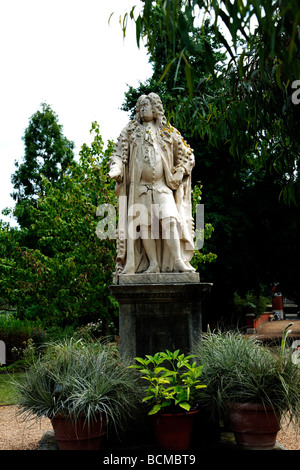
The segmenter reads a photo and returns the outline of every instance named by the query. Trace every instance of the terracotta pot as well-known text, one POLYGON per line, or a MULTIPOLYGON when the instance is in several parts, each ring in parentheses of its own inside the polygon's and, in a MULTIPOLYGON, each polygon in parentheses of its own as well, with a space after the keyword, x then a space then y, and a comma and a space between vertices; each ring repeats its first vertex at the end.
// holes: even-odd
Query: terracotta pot
POLYGON ((85 416, 81 416, 75 421, 68 417, 59 414, 52 418, 51 421, 54 431, 54 435, 60 450, 100 450, 102 436, 106 434, 106 421, 105 416, 89 423, 87 421, 85 416))
POLYGON ((191 439, 195 416, 198 412, 198 410, 184 413, 164 414, 159 413, 150 416, 159 448, 163 450, 189 450, 191 443, 191 439))
POLYGON ((247 328, 257 329, 260 324, 261 321, 260 318, 256 318, 254 314, 248 313, 250 314, 246 314, 246 324, 247 328))
POLYGON ((230 428, 233 432, 235 437, 236 443, 239 448, 251 450, 269 450, 274 448, 276 441, 277 434, 280 429, 280 414, 275 411, 272 407, 265 407, 261 404, 243 403, 230 406, 228 412, 228 420, 230 428))

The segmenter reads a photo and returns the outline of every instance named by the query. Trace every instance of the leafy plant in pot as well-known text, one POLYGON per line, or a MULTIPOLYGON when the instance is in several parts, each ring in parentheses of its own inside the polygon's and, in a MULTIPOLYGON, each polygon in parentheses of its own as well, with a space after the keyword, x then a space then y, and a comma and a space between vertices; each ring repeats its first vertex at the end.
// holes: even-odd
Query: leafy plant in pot
POLYGON ((110 427, 116 430, 125 427, 129 418, 134 416, 137 400, 135 378, 126 365, 122 363, 117 348, 113 345, 100 341, 91 342, 72 338, 47 345, 45 351, 15 384, 17 390, 19 411, 22 416, 37 419, 44 417, 50 418, 54 429, 54 433, 60 450, 98 450, 101 445, 101 439, 107 432, 110 427))
POLYGON ((194 356, 181 354, 179 350, 172 352, 166 349, 166 352, 158 352, 153 355, 146 355, 144 359, 139 357, 135 358, 138 363, 130 366, 140 372, 141 378, 149 383, 148 387, 144 391, 145 395, 142 401, 147 403, 150 408, 148 413, 152 421, 157 442, 160 448, 166 450, 187 450, 190 446, 193 426, 195 415, 198 411, 197 407, 200 394, 205 385, 201 383, 201 379, 203 366, 191 361, 194 356))
POLYGON ((270 347, 264 345, 253 337, 248 337, 238 332, 210 332, 203 336, 200 343, 194 351, 197 358, 205 363, 204 379, 207 385, 206 393, 202 398, 201 405, 206 407, 212 412, 215 419, 222 417, 226 419, 235 436, 236 443, 239 448, 253 450, 257 449, 262 450, 274 448, 282 417, 290 418, 291 423, 297 425, 299 421, 300 401, 300 373, 299 366, 294 363, 292 355, 286 346, 286 338, 289 332, 287 327, 283 333, 281 345, 270 347))

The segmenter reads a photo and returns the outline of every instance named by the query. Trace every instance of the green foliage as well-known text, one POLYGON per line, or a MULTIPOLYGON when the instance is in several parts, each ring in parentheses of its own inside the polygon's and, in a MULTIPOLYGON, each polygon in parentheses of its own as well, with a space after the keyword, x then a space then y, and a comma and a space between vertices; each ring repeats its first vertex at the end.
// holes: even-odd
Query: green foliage
MULTIPOLYGON (((195 229, 195 249, 191 264, 196 270, 198 272, 202 269, 204 264, 214 262, 217 258, 216 254, 208 251, 204 240, 207 240, 211 238, 214 231, 214 228, 211 223, 206 223, 203 229, 195 229), (199 246, 203 246, 200 251, 197 247, 198 242, 199 246)), ((202 185, 200 183, 193 185, 192 192, 192 214, 195 219, 197 212, 197 205, 201 204, 202 194, 202 185)))
POLYGON ((15 162, 16 167, 16 171, 11 178, 14 189, 12 196, 17 201, 15 214, 21 226, 28 226, 28 212, 38 196, 44 193, 42 181, 44 177, 52 183, 58 182, 61 178, 68 170, 69 166, 75 164, 73 151, 74 147, 74 143, 68 140, 62 133, 62 127, 58 122, 58 117, 53 111, 49 105, 42 103, 41 108, 31 117, 23 138, 25 149, 25 154, 22 163, 15 162))
POLYGON ((115 345, 103 342, 91 342, 70 338, 70 339, 49 344, 44 353, 15 383, 20 412, 23 416, 38 419, 42 417, 51 418, 60 413, 76 421, 77 417, 84 413, 87 419, 88 423, 96 419, 97 415, 103 413, 106 417, 109 425, 118 428, 128 425, 128 419, 132 417, 136 408, 136 386, 134 377, 132 373, 121 360, 115 345))
POLYGON ((289 416, 296 424, 299 420, 300 404, 299 391, 300 381, 299 366, 293 362, 292 354, 286 347, 286 337, 288 333, 287 328, 283 334, 282 344, 280 348, 275 347, 269 348, 252 337, 247 337, 237 332, 225 332, 207 333, 195 349, 195 353, 197 360, 205 364, 203 378, 208 387, 201 403, 208 408, 215 417, 225 413, 230 403, 257 403, 273 407, 283 416, 289 416))
POLYGON ((14 361, 10 369, 15 372, 18 371, 22 371, 27 369, 35 362, 36 358, 37 351, 34 343, 32 338, 29 338, 27 342, 25 342, 21 348, 13 347, 11 350, 12 356, 14 361))
POLYGON ((25 320, 24 321, 17 318, 15 314, 10 313, 6 314, 2 313, 0 315, 0 331, 5 333, 7 336, 19 333, 20 334, 28 334, 30 335, 36 326, 36 323, 31 321, 25 320))
POLYGON ((43 194, 38 199, 35 206, 30 207, 31 226, 16 231, 3 224, 0 231, 1 242, 0 251, 0 291, 3 298, 18 310, 18 316, 32 320, 40 320, 46 325, 67 325, 78 321, 79 323, 100 318, 105 322, 112 321, 117 312, 117 303, 109 293, 108 287, 112 281, 115 253, 115 240, 99 240, 96 234, 96 228, 99 221, 96 214, 98 205, 105 203, 117 204, 113 185, 106 177, 108 160, 113 148, 113 143, 109 142, 106 151, 97 123, 93 123, 91 131, 94 135, 94 140, 90 147, 84 144, 80 152, 79 162, 62 175, 58 185, 43 177, 43 194), (36 248, 29 248, 27 244, 28 234, 33 234, 36 241, 36 248))
MULTIPOLYGON (((23 321, 18 318, 17 319, 15 314, 0 314, 0 339, 5 342, 6 348, 6 358, 7 366, 18 360, 22 358, 23 360, 23 353, 26 348, 31 337, 36 327, 36 323, 28 320, 23 321)), ((0 368, 0 371, 4 369, 0 368)))
POLYGON ((198 366, 196 362, 190 363, 190 359, 195 356, 186 356, 183 354, 179 354, 179 350, 172 352, 166 349, 166 352, 157 352, 154 356, 148 355, 144 358, 137 357, 136 359, 140 364, 131 365, 130 368, 139 370, 142 378, 150 383, 145 391, 145 395, 143 402, 148 401, 151 407, 149 414, 150 415, 160 412, 178 412, 182 409, 188 411, 197 405, 197 401, 199 397, 199 390, 205 388, 200 379, 201 378, 203 366, 198 366))
MULTIPOLYGON (((14 385, 13 384, 13 380, 14 380, 11 374, 0 374, 0 405, 7 405, 16 404, 15 389, 14 385)), ((14 373, 14 378, 18 377, 18 373, 14 373)))
MULTIPOLYGON (((149 36, 148 48, 149 60, 154 68, 152 77, 136 89, 131 86, 125 96, 125 102, 122 109, 127 110, 132 110, 139 95, 152 91, 160 94, 169 121, 173 121, 175 127, 182 131, 189 142, 193 135, 197 134, 198 118, 202 113, 207 100, 211 99, 220 91, 216 89, 216 84, 207 75, 207 70, 205 65, 207 58, 214 63, 217 70, 221 71, 224 66, 225 54, 220 51, 220 44, 216 39, 209 21, 205 21, 202 27, 196 27, 194 23, 190 25, 189 36, 197 47, 194 51, 188 52, 181 37, 177 37, 173 47, 169 48, 165 41, 157 41, 152 45, 151 40, 154 30, 161 28, 164 15, 163 1, 159 1, 151 11, 152 32, 149 36), (193 68, 193 73, 191 77, 193 88, 198 89, 195 97, 197 104, 203 96, 202 110, 197 111, 190 96, 186 84, 186 63, 184 59, 189 60, 193 68), (209 50, 209 54, 203 56, 196 51, 202 47, 209 50), (175 54, 179 55, 178 64, 174 59, 175 54)), ((166 30, 161 30, 162 35, 166 36, 166 30)))
MULTIPOLYGON (((300 70, 299 58, 298 54, 300 41, 297 29, 300 17, 299 8, 297 0, 290 0, 286 2, 275 2, 271 0, 264 1, 232 2, 225 0, 218 2, 211 0, 172 0, 157 2, 150 0, 145 0, 143 8, 139 14, 135 15, 135 6, 133 6, 129 14, 125 14, 123 20, 123 32, 125 36, 128 17, 135 20, 138 46, 142 37, 147 37, 148 45, 152 51, 158 42, 163 43, 164 47, 173 52, 173 58, 179 60, 183 52, 209 56, 207 46, 194 41, 193 35, 189 34, 199 13, 203 14, 202 23, 213 13, 215 34, 226 49, 230 57, 234 60, 237 54, 237 48, 241 48, 242 57, 246 54, 248 44, 259 37, 263 38, 258 45, 258 55, 261 59, 259 66, 263 73, 266 58, 275 58, 279 61, 278 68, 291 71, 291 77, 298 77, 300 70), (157 3, 161 5, 159 21, 153 22, 153 17, 157 7, 157 3), (231 36, 232 44, 228 42, 224 34, 224 27, 231 36), (252 24, 255 29, 255 35, 251 35, 252 24), (241 37, 244 42, 244 48, 241 47, 241 37), (183 45, 178 52, 179 41, 183 45)), ((205 60, 206 69, 215 74, 214 64, 208 56, 205 60)))
POLYGON ((12 182, 16 191, 13 194, 14 199, 18 201, 25 199, 29 199, 40 194, 43 191, 41 185, 43 176, 52 182, 58 181, 62 175, 68 169, 69 165, 74 164, 74 157, 73 153, 74 143, 70 142, 63 136, 62 127, 58 122, 58 117, 53 111, 49 105, 42 103, 41 110, 37 111, 30 119, 28 128, 26 130, 23 138, 25 147, 25 151, 24 162, 20 164, 16 162, 17 169, 15 173, 12 177, 12 182))
POLYGON ((0 366, 0 373, 7 371, 25 370, 34 359, 39 348, 51 340, 55 340, 71 336, 74 332, 74 328, 67 327, 63 329, 56 326, 45 329, 38 321, 17 318, 17 312, 0 314, 0 339, 5 342, 6 348, 6 365, 0 366))
POLYGON ((79 337, 87 340, 98 339, 102 338, 104 335, 104 328, 108 330, 108 335, 114 337, 118 335, 118 331, 113 322, 107 325, 103 325, 104 322, 100 319, 96 320, 98 321, 90 322, 77 328, 76 329, 74 334, 79 337))
POLYGON ((125 35, 128 17, 135 21, 138 44, 141 38, 146 37, 151 59, 158 58, 158 47, 164 69, 156 67, 156 72, 160 72, 160 79, 167 81, 169 73, 172 78, 185 75, 185 86, 179 85, 179 99, 174 107, 175 127, 185 124, 195 135, 199 135, 221 149, 228 145, 231 153, 253 168, 266 169, 274 176, 280 176, 279 195, 287 202, 296 201, 295 184, 299 163, 299 107, 294 104, 292 98, 294 91, 293 82, 299 79, 300 65, 299 6, 297 0, 284 2, 264 1, 235 2, 207 0, 162 0, 157 2, 145 0, 143 8, 137 15, 134 8, 123 17, 123 31, 125 35), (214 47, 211 41, 200 40, 197 31, 205 29, 206 20, 213 13, 215 41, 221 43, 228 53, 227 68, 220 71, 219 63, 213 52, 214 47), (217 85, 218 93, 211 93, 211 84, 217 85), (232 41, 227 41, 223 28, 229 33, 232 41), (189 90, 189 96, 181 92, 182 87, 189 90), (202 73, 196 68, 202 59, 202 73))
POLYGON ((237 292, 235 292, 233 301, 234 305, 234 308, 238 314, 254 313, 257 318, 266 311, 267 304, 270 302, 270 299, 261 295, 256 295, 252 292, 247 292, 245 296, 241 297, 237 292))

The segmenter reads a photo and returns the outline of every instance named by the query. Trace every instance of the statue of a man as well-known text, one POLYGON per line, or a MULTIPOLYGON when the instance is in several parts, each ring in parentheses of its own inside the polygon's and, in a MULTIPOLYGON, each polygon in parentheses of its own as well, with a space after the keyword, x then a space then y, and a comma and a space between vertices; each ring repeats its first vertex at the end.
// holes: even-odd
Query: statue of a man
POLYGON ((118 274, 173 272, 182 272, 195 271, 189 262, 193 255, 193 221, 191 207, 191 172, 195 163, 193 152, 178 131, 167 123, 160 97, 153 92, 148 95, 141 95, 137 102, 135 118, 124 128, 120 135, 110 162, 109 176, 117 181, 116 192, 119 198, 119 220, 117 234, 117 264, 116 269, 118 274))

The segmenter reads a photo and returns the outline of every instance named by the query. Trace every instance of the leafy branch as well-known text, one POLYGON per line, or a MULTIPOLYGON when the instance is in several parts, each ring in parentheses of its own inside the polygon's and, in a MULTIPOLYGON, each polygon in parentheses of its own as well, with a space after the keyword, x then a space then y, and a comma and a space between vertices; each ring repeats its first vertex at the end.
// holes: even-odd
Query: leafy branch
POLYGON ((195 356, 189 355, 179 354, 179 350, 172 352, 166 349, 166 352, 159 352, 153 355, 146 355, 145 358, 137 357, 136 361, 140 363, 128 367, 140 370, 141 378, 149 382, 149 386, 145 390, 146 395, 142 401, 150 403, 151 408, 148 415, 151 415, 160 412, 164 409, 173 412, 181 410, 189 411, 197 405, 197 400, 200 390, 206 387, 201 381, 203 365, 199 365, 194 361, 191 365, 190 360, 195 356))

